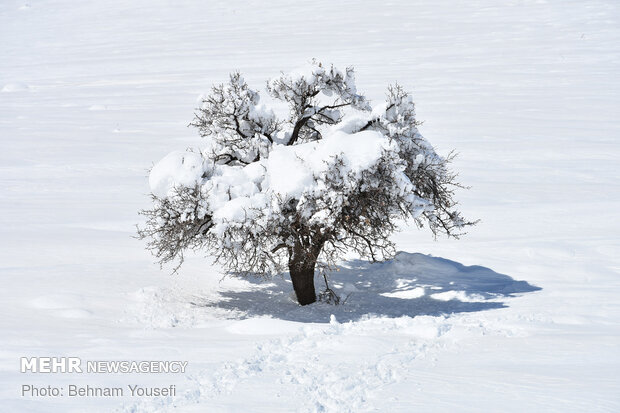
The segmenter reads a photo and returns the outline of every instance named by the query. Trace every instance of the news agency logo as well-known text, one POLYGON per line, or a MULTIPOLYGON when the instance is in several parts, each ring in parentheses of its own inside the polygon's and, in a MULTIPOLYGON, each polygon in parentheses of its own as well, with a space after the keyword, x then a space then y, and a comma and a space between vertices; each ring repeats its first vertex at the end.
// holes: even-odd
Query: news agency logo
POLYGON ((25 357, 20 357, 20 369, 21 373, 83 373, 81 366, 81 359, 77 357, 33 357, 29 358, 25 357))
POLYGON ((20 357, 20 373, 127 373, 185 373, 188 361, 165 361, 159 360, 141 361, 119 360, 111 360, 107 361, 103 360, 87 361, 84 364, 81 359, 77 357, 20 357))

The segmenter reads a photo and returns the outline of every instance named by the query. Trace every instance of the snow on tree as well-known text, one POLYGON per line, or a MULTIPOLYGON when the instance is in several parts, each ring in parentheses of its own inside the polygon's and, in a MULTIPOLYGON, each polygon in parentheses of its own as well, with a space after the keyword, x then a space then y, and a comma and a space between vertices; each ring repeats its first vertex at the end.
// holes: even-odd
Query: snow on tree
POLYGON ((149 179, 154 207, 141 213, 147 217, 145 226, 139 229, 139 235, 162 264, 175 261, 181 266, 185 250, 207 250, 226 270, 239 275, 269 275, 289 271, 298 302, 303 305, 316 301, 314 279, 317 262, 331 269, 347 250, 376 261, 392 257, 396 250, 388 237, 408 219, 421 227, 427 224, 436 237, 440 232, 457 238, 469 224, 455 208, 454 189, 459 186, 448 166, 451 156, 441 157, 419 132, 412 97, 397 85, 388 87, 386 101, 373 108, 365 97, 357 92, 353 67, 342 71, 314 61, 307 68, 272 79, 267 84, 267 91, 272 98, 288 105, 289 114, 279 118, 273 110, 261 104, 259 92, 250 88, 239 73, 231 73, 229 83, 215 86, 197 111, 192 124, 207 142, 201 151, 172 152, 152 168, 149 179))

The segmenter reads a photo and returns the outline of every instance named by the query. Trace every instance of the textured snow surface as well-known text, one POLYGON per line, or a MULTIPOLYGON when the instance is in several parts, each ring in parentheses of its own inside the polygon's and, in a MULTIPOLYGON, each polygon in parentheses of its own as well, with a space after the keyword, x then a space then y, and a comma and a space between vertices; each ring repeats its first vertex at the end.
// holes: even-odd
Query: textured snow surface
MULTIPOLYGON (((346 2, 132 1, 7 0, 0 3, 0 273, 0 412, 238 412, 493 411, 620 412, 620 166, 620 101, 620 7, 617 1, 430 1, 346 2), (200 95, 237 68, 258 89, 275 74, 302 66, 313 57, 340 67, 355 65, 358 89, 376 104, 384 100, 385 85, 397 81, 413 93, 422 134, 444 155, 454 148, 460 153, 453 166, 470 190, 458 193, 464 216, 483 219, 463 240, 433 240, 429 232, 407 227, 394 237, 401 252, 393 261, 372 265, 353 256, 331 275, 332 287, 347 300, 344 306, 296 306, 287 276, 267 281, 226 279, 201 255, 188 256, 186 266, 174 277, 159 269, 134 235, 138 209, 150 207, 149 170, 170 151, 203 145, 195 130, 187 128, 200 95), (18 371, 21 356, 76 356, 86 360, 188 360, 186 375, 23 374, 18 371), (117 398, 21 397, 21 384, 65 386, 72 384, 115 387, 135 384, 178 387, 175 398, 117 398)), ((205 172, 195 158, 182 151, 152 170, 150 184, 165 195, 178 178, 191 183, 205 172)), ((250 194, 263 171, 243 168, 243 178, 221 176, 250 194)), ((304 172, 290 170, 282 191, 296 190, 304 172)), ((367 154, 372 144, 361 144, 351 143, 350 153, 367 154)))

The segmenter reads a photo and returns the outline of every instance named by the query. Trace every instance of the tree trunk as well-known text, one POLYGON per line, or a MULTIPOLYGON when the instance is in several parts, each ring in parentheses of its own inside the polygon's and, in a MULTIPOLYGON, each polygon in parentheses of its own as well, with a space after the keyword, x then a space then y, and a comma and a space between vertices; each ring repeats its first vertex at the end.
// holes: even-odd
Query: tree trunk
POLYGON ((289 265, 289 269, 291 278, 298 302, 302 305, 310 304, 316 302, 316 295, 314 281, 315 261, 310 263, 304 262, 295 263, 293 260, 289 265))
POLYGON ((314 284, 314 275, 318 252, 321 249, 320 246, 315 246, 308 251, 303 248, 301 244, 296 244, 289 257, 289 270, 295 293, 299 304, 304 305, 313 303, 317 300, 314 284))

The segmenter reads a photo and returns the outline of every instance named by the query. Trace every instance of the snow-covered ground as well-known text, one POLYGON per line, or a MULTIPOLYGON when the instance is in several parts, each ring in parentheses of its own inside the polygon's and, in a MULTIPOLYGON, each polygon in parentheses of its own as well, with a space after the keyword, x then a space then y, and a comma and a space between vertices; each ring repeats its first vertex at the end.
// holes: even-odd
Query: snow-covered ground
POLYGON ((378 411, 620 411, 620 117, 620 5, 614 1, 493 1, 345 2, 129 1, 5 0, 0 5, 0 270, 0 410, 4 412, 163 411, 199 412, 378 411), (191 257, 176 277, 158 269, 140 241, 133 238, 138 210, 149 206, 147 170, 168 152, 202 144, 195 130, 187 128, 199 96, 234 69, 242 70, 249 84, 259 87, 265 79, 314 58, 356 68, 358 89, 375 101, 383 99, 386 84, 396 81, 413 91, 424 136, 443 154, 454 148, 461 154, 453 166, 471 190, 459 193, 465 217, 483 219, 462 241, 434 240, 429 232, 405 227, 395 238, 401 252, 393 262, 372 265, 356 260, 345 262, 332 280, 348 299, 344 306, 320 304, 299 308, 290 298, 291 285, 284 277, 265 283, 224 278, 203 256, 191 257), (36 374, 19 372, 19 358, 35 356, 73 356, 88 360, 188 360, 186 374, 36 374), (24 386, 176 386, 176 397, 68 397, 21 397, 24 386))

